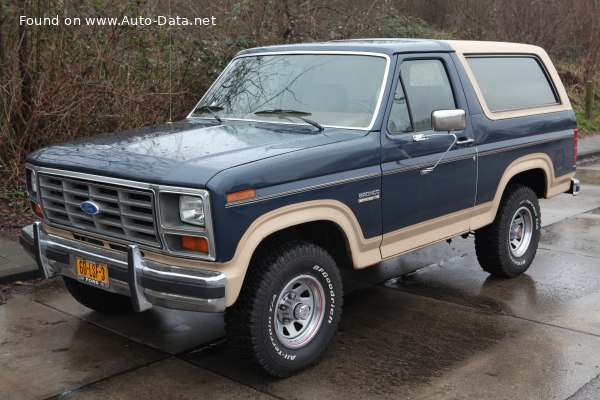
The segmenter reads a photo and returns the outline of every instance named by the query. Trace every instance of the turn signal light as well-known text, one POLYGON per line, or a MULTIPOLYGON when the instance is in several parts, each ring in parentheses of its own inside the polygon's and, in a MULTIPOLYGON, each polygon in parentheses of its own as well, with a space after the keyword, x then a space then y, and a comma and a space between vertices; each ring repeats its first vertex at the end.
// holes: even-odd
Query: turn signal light
POLYGON ((244 200, 256 197, 256 193, 254 189, 247 189, 241 191, 229 193, 226 195, 226 199, 227 203, 244 200))
POLYGON ((42 217, 43 216, 42 209, 40 205, 34 202, 31 203, 31 204, 34 214, 40 217, 42 217))
POLYGON ((206 238, 199 237, 185 236, 181 236, 181 244, 184 249, 190 250, 203 253, 208 254, 208 242, 206 238))

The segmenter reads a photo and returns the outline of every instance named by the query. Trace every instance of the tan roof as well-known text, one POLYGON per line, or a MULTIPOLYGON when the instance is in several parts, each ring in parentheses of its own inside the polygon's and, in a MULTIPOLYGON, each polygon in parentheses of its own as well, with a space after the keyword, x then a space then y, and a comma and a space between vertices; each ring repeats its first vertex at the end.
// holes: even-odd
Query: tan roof
POLYGON ((470 41, 459 41, 449 40, 444 42, 454 49, 465 70, 472 84, 484 112, 488 118, 494 120, 532 115, 541 113, 561 111, 571 109, 570 101, 558 74, 553 64, 545 50, 537 46, 525 44, 504 42, 470 41), (554 84, 555 88, 560 100, 559 104, 520 110, 497 112, 492 113, 489 109, 482 94, 481 90, 465 57, 471 54, 531 54, 538 58, 542 63, 554 84))
POLYGON ((541 55, 546 53, 541 47, 527 44, 505 42, 483 41, 455 40, 446 40, 445 42, 456 51, 463 54, 482 53, 521 53, 541 55))

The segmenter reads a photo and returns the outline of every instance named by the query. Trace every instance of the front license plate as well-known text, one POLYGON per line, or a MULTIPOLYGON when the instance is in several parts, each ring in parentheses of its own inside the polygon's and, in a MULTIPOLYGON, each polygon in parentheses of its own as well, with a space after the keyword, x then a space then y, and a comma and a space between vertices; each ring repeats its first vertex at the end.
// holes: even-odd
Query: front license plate
POLYGON ((77 257, 75 260, 76 262, 76 268, 77 278, 81 281, 92 284, 102 287, 108 287, 109 283, 108 268, 106 264, 99 264, 92 261, 81 259, 77 257))

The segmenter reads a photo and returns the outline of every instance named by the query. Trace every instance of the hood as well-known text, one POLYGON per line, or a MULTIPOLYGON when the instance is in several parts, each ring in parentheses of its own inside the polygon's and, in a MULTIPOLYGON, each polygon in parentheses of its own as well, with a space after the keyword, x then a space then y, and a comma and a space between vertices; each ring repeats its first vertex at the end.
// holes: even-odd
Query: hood
POLYGON ((361 136, 367 132, 327 128, 325 132, 316 132, 312 126, 288 125, 241 121, 227 121, 220 125, 204 120, 187 120, 179 122, 102 135, 87 139, 43 148, 31 154, 27 161, 40 166, 101 175, 160 184, 190 187, 204 187, 213 176, 222 170, 278 155, 361 136))

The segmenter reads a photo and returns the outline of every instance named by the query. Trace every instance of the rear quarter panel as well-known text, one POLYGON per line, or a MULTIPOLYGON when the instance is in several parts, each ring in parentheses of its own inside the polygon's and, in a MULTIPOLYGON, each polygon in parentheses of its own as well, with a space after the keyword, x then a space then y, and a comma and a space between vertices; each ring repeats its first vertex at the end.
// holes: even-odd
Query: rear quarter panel
MULTIPOLYGON (((508 112, 492 113, 488 110, 465 60, 464 54, 460 52, 453 55, 468 103, 478 155, 478 181, 476 206, 490 205, 496 208, 503 189, 502 184, 506 184, 513 172, 519 170, 515 166, 522 160, 539 159, 538 165, 549 165, 546 169, 545 196, 555 194, 556 188, 564 186, 564 182, 574 175, 575 169, 573 163, 575 116, 561 81, 546 53, 541 49, 533 46, 520 45, 525 53, 516 54, 533 55, 541 61, 553 82, 561 104, 508 112)), ((510 44, 502 44, 503 51, 498 54, 510 54, 510 44)), ((471 46, 467 48, 475 54, 479 54, 476 47, 471 46)), ((478 220, 477 225, 491 223, 488 217, 484 222, 478 220)), ((482 54, 497 54, 490 50, 482 50, 482 54)), ((495 209, 488 215, 493 219, 495 209)))

